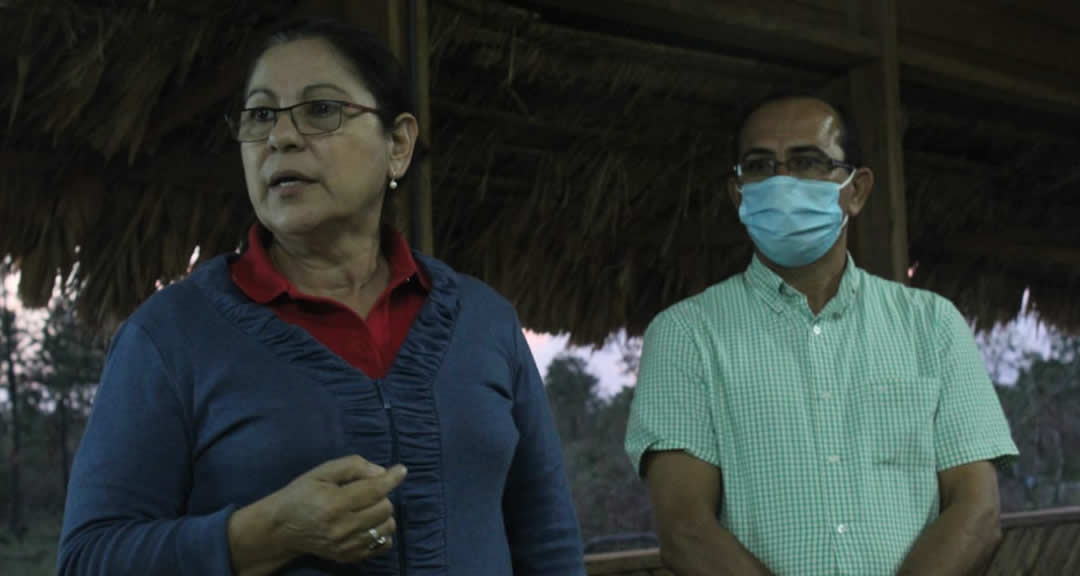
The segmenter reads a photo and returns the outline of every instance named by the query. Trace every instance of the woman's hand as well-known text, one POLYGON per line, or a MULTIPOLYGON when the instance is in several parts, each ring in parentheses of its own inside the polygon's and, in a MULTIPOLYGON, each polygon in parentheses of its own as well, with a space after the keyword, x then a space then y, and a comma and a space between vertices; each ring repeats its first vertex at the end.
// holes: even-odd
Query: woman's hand
POLYGON ((304 555, 313 555, 340 563, 355 563, 388 550, 396 527, 393 517, 393 507, 386 496, 404 480, 406 469, 399 465, 386 470, 358 456, 351 456, 327 462, 298 477, 282 489, 251 505, 235 512, 230 519, 228 534, 234 572, 239 576, 255 576, 272 573, 295 558, 304 555), (372 529, 386 541, 381 544, 370 534, 372 529))
POLYGON ((298 554, 309 554, 342 563, 355 563, 389 549, 391 536, 396 529, 392 505, 387 497, 406 477, 405 467, 398 465, 388 471, 356 455, 325 463, 299 477, 272 496, 274 503, 272 525, 278 541, 298 554), (371 533, 372 528, 386 542, 380 544, 371 533))

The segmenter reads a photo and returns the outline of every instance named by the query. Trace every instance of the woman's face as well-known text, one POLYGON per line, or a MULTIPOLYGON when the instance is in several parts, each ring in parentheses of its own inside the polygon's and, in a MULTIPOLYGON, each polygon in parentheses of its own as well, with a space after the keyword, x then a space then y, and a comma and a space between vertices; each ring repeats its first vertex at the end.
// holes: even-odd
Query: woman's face
MULTIPOLYGON (((338 130, 326 134, 305 135, 298 132, 288 113, 280 113, 268 140, 240 144, 248 193, 259 221, 275 235, 301 235, 319 231, 334 225, 354 225, 359 220, 378 219, 389 178, 400 177, 408 165, 407 157, 402 164, 398 140, 385 130, 376 115, 346 108, 342 125, 338 130), (286 172, 298 180, 282 184, 277 182, 286 172)), ((311 100, 339 100, 374 108, 377 104, 372 94, 340 53, 323 39, 304 39, 273 47, 258 60, 248 84, 245 107, 283 107, 311 100)))

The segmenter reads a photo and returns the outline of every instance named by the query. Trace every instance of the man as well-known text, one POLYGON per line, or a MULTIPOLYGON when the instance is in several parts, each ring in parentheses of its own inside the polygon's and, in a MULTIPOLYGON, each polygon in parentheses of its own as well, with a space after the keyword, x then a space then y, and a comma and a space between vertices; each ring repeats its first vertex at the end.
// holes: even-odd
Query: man
POLYGON ((748 270, 660 313, 647 331, 625 447, 647 482, 654 505, 664 563, 678 576, 973 574, 985 566, 1000 539, 998 491, 994 464, 1018 454, 968 324, 950 302, 936 295, 871 276, 855 266, 847 252, 847 222, 862 211, 875 181, 869 168, 861 167, 851 124, 831 105, 813 98, 781 97, 760 103, 744 120, 738 133, 736 166, 728 191, 757 250, 748 270))

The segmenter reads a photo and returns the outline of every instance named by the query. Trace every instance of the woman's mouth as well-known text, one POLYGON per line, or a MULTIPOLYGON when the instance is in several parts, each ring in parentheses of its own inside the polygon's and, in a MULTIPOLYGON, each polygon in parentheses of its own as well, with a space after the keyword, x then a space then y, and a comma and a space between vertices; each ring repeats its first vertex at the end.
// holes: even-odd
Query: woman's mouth
POLYGON ((293 195, 307 186, 314 183, 314 181, 301 175, 289 174, 279 176, 275 176, 271 181, 269 188, 271 192, 282 195, 293 195))

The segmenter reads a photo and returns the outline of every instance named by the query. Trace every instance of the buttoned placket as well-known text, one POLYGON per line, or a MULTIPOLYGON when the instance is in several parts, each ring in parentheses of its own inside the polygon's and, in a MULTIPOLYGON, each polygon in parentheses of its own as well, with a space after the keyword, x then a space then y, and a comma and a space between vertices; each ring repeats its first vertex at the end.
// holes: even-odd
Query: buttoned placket
POLYGON ((853 551, 852 534, 853 528, 847 505, 846 466, 844 454, 844 431, 836 426, 843 413, 843 388, 838 381, 834 363, 832 339, 841 327, 842 314, 831 310, 839 303, 831 302, 820 314, 808 319, 807 336, 816 407, 817 427, 819 431, 818 452, 823 459, 822 466, 823 483, 829 505, 823 527, 831 533, 837 573, 848 574, 854 566, 851 561, 853 551))

